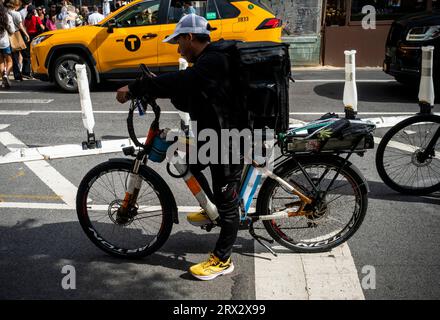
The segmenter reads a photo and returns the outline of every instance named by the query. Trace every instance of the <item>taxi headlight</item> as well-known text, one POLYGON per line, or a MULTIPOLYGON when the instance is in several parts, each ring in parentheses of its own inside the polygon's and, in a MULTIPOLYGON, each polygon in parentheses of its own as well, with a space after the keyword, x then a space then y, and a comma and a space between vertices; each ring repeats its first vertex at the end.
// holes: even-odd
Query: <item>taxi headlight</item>
POLYGON ((35 46, 41 43, 53 35, 51 34, 47 35, 44 35, 35 37, 32 42, 32 46, 35 46))

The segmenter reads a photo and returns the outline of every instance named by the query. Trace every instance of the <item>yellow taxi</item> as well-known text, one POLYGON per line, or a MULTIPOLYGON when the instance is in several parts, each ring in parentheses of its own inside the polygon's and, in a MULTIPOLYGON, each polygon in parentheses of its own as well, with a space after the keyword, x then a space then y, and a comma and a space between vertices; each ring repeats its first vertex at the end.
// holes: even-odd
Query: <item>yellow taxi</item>
MULTIPOLYGON (((183 1, 171 0, 136 0, 118 9, 96 25, 78 27, 73 29, 50 31, 42 34, 34 39, 31 45, 31 61, 33 76, 41 80, 55 82, 63 91, 78 92, 74 65, 78 63, 86 63, 89 82, 91 86, 109 79, 134 79, 139 73, 139 65, 143 63, 148 65, 153 72, 164 72, 177 70, 179 57, 176 46, 161 42, 164 38, 173 33, 175 26, 187 9, 182 6, 183 1)), ((204 16, 215 30, 211 32, 212 42, 223 38, 247 41, 269 41, 280 42, 282 24, 260 0, 192 0, 193 7, 198 15, 204 16)))

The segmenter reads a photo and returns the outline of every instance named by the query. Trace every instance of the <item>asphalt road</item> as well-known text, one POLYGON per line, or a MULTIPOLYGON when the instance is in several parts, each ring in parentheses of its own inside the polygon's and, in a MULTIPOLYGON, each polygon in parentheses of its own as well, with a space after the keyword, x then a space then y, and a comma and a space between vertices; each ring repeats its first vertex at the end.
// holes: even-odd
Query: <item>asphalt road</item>
MULTIPOLYGON (((191 265, 204 259, 215 243, 219 231, 209 233, 190 226, 185 220, 185 212, 180 213, 181 224, 174 226, 170 239, 156 254, 138 261, 122 261, 108 256, 95 247, 84 235, 78 223, 75 210, 57 208, 65 203, 26 163, 0 164, 0 298, 5 299, 222 299, 301 298, 293 291, 279 296, 275 289, 283 284, 285 277, 293 278, 302 272, 287 261, 307 260, 303 255, 289 254, 272 260, 269 267, 275 270, 273 274, 262 275, 261 262, 268 260, 265 251, 245 232, 240 232, 233 258, 236 269, 232 275, 219 278, 211 282, 194 281, 186 271, 191 265), (76 289, 64 291, 62 267, 72 265, 76 272, 76 289), (272 295, 261 294, 261 287, 274 290, 272 295), (276 274, 277 262, 284 263, 281 271, 276 274), (40 204, 32 208, 25 204, 40 204)), ((425 197, 403 196, 391 190, 380 180, 374 165, 375 150, 371 150, 363 158, 355 157, 353 161, 367 178, 370 188, 368 213, 360 229, 348 242, 350 255, 341 254, 353 263, 355 276, 360 292, 355 298, 376 299, 438 299, 440 295, 440 231, 440 193, 425 197), (366 270, 374 270, 375 280, 373 288, 364 285, 366 270)), ((87 137, 82 123, 78 95, 61 93, 53 85, 37 81, 14 83, 9 92, 0 91, 0 132, 8 132, 28 147, 79 144, 87 137)), ((343 70, 318 71, 301 70, 294 72, 294 78, 298 80, 290 89, 291 118, 307 121, 327 112, 343 112, 343 70)), ((417 113, 417 89, 404 87, 377 69, 358 71, 359 113, 365 118, 417 113)), ((124 82, 108 82, 91 93, 96 122, 95 129, 98 138, 105 140, 127 137, 125 118, 127 105, 120 105, 115 100, 115 91, 124 82)), ((108 158, 123 155, 119 153, 48 161, 42 172, 51 166, 76 188, 89 169, 108 158)), ((331 291, 332 286, 339 285, 325 273, 317 272, 310 277, 306 276, 307 298, 339 299, 354 297, 348 293, 331 291), (327 293, 313 296, 312 286, 319 287, 327 293)), ((175 195, 178 206, 196 206, 195 201, 180 181, 168 177, 163 166, 153 164, 154 168, 166 179, 175 195)), ((163 113, 161 121, 162 127, 177 127, 179 117, 174 113, 163 113)), ((160 100, 162 111, 176 111, 168 101, 160 100)), ((139 131, 147 125, 147 116, 136 124, 139 131)), ((0 143, 0 156, 9 153, 6 145, 0 143)), ((377 129, 374 136, 381 137, 387 129, 377 129)))

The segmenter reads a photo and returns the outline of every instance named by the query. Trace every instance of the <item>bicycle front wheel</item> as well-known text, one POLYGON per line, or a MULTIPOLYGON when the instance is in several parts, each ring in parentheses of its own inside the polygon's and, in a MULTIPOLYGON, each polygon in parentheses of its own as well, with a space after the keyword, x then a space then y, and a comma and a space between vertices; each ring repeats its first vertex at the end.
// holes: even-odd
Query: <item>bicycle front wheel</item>
POLYGON ((418 115, 402 121, 388 131, 384 136, 379 144, 376 155, 376 164, 377 170, 382 180, 391 188, 400 193, 412 195, 425 195, 440 190, 440 158, 439 153, 440 147, 438 139, 433 145, 433 149, 428 151, 426 156, 424 156, 426 148, 438 130, 440 130, 440 117, 435 115, 418 115))
MULTIPOLYGON (((275 170, 277 175, 314 201, 311 207, 306 215, 263 221, 264 226, 273 239, 283 246, 295 252, 305 253, 324 252, 343 243, 351 237, 361 225, 368 207, 368 188, 365 180, 354 166, 349 162, 343 167, 344 160, 338 157, 329 155, 325 156, 316 155, 296 158, 303 170, 293 161, 288 162, 275 170), (318 197, 322 198, 320 202, 315 202, 318 197), (315 188, 306 177, 309 177, 315 188)), ((262 216, 289 209, 295 210, 299 207, 299 198, 273 179, 267 179, 262 186, 257 202, 257 212, 262 216)))
POLYGON ((142 182, 136 205, 129 210, 129 215, 123 217, 119 216, 118 210, 121 206, 127 189, 128 178, 132 165, 130 161, 117 159, 105 162, 95 167, 85 176, 80 184, 77 195, 77 210, 78 218, 83 229, 91 241, 102 250, 114 256, 125 258, 138 258, 151 254, 160 248, 169 237, 172 227, 174 214, 177 214, 177 207, 173 196, 168 186, 158 174, 148 167, 142 165, 139 171, 142 182))

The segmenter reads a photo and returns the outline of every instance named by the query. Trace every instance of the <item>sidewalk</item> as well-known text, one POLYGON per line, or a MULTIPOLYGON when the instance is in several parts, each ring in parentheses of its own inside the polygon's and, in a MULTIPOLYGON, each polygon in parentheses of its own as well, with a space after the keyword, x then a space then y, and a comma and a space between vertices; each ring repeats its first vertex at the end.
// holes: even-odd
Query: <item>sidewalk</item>
MULTIPOLYGON (((291 70, 294 71, 308 71, 306 70, 313 71, 336 71, 345 70, 345 67, 341 67, 327 66, 318 65, 316 66, 300 66, 292 67, 291 70)), ((377 66, 379 67, 357 67, 356 70, 367 71, 382 71, 382 67, 377 66)))

